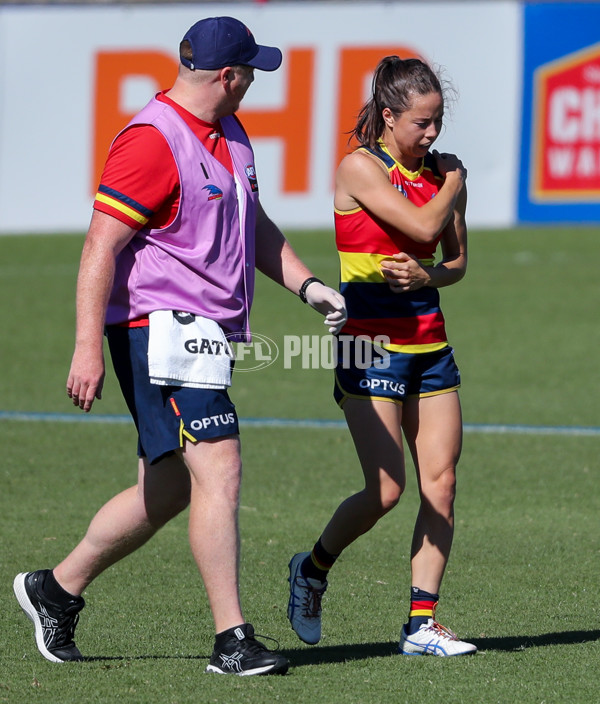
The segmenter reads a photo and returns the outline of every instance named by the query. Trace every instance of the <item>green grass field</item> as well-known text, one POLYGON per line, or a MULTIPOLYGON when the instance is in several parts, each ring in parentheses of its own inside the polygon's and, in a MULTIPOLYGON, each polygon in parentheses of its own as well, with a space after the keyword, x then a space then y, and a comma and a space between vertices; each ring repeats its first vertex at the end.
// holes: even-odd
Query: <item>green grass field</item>
MULTIPOLYGON (((242 548, 242 594, 247 618, 262 633, 276 638, 293 664, 288 676, 259 678, 216 677, 203 674, 212 646, 212 625, 203 589, 187 545, 186 514, 178 517, 141 551, 104 573, 88 590, 76 641, 89 660, 81 664, 52 665, 36 652, 32 629, 12 596, 12 579, 18 571, 54 566, 81 536, 98 505, 135 480, 135 436, 131 423, 92 422, 102 416, 121 417, 126 411, 110 370, 103 399, 82 423, 64 393, 74 334, 74 287, 82 238, 77 236, 0 237, 0 440, 2 448, 0 628, 0 702, 70 704, 123 701, 134 704, 313 702, 353 704, 377 702, 524 703, 598 702, 600 531, 600 399, 597 260, 600 249, 600 228, 554 228, 471 233, 469 273, 463 282, 442 292, 448 330, 463 377, 462 400, 467 431, 459 475, 456 537, 438 611, 439 620, 480 647, 475 658, 403 658, 393 654, 408 606, 410 538, 418 500, 413 476, 399 506, 345 552, 334 569, 324 604, 324 639, 314 648, 300 644, 286 621, 287 563, 293 553, 310 547, 339 501, 361 485, 361 474, 347 431, 342 427, 261 426, 248 422, 241 424, 245 469, 241 514, 242 548)), ((332 372, 322 369, 285 368, 281 359, 259 372, 236 374, 232 394, 242 419, 265 418, 343 420, 331 396, 332 372)), ((285 335, 321 335, 320 316, 260 276, 252 328, 283 346, 285 335)), ((289 233, 290 240, 317 275, 334 284, 337 264, 331 233, 289 233)))

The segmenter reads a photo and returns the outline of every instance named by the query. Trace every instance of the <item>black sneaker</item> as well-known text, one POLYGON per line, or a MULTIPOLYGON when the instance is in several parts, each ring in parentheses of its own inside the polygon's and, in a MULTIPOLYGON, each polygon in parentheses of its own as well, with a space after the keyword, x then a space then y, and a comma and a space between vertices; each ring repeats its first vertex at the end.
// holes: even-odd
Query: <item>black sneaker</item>
POLYGON ((79 619, 79 613, 86 603, 82 597, 73 597, 61 605, 48 599, 43 593, 43 584, 45 577, 50 570, 39 570, 34 572, 18 574, 14 581, 13 587, 16 598, 27 617, 33 622, 35 629, 35 637, 38 650, 47 660, 57 663, 68 661, 82 661, 83 657, 73 641, 74 630, 79 619))
POLYGON ((275 674, 284 674, 288 671, 289 663, 286 658, 270 650, 264 645, 255 639, 254 630, 251 624, 244 624, 218 634, 215 640, 215 646, 208 665, 205 671, 220 674, 234 674, 240 676, 275 674))

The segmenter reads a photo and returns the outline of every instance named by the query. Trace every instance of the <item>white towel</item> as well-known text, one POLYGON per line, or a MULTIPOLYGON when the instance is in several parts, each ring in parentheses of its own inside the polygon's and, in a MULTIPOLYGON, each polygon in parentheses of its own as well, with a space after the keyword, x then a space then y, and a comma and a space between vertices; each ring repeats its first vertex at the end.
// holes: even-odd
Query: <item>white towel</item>
POLYGON ((200 388, 224 389, 231 386, 231 363, 233 353, 222 329, 215 321, 185 312, 161 310, 149 314, 149 336, 148 359, 150 379, 152 384, 200 388))

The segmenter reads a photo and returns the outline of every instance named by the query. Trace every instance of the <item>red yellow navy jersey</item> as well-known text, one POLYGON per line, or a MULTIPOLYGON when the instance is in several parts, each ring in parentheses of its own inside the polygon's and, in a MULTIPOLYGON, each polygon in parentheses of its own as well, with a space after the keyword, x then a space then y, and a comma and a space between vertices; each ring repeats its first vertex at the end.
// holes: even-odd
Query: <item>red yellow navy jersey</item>
MULTIPOLYGON (((441 349, 447 345, 444 319, 439 303, 439 293, 436 288, 423 287, 415 291, 393 293, 380 270, 381 261, 401 251, 415 256, 426 266, 432 265, 441 234, 431 243, 418 243, 361 207, 348 211, 334 210, 336 241, 340 262, 340 292, 345 296, 349 318, 340 334, 375 336, 386 336, 390 342, 382 346, 393 352, 423 353, 441 349)), ((426 155, 419 170, 412 173, 396 162, 381 141, 376 149, 360 148, 373 154, 385 164, 392 184, 416 206, 423 206, 437 194, 443 182, 432 154, 426 155)))

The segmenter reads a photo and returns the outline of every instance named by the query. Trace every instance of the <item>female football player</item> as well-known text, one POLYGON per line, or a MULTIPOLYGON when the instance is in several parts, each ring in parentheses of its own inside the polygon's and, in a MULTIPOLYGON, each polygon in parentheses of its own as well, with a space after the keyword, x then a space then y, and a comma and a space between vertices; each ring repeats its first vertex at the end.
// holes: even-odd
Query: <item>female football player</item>
POLYGON ((341 552, 397 504, 405 487, 405 444, 410 452, 417 472, 420 501, 411 547, 411 591, 408 618, 400 633, 399 654, 448 656, 475 653, 476 646, 462 641, 435 620, 435 609, 453 538, 456 466, 461 452, 462 422, 458 392, 460 377, 446 333, 437 289, 459 282, 467 267, 466 170, 457 156, 431 151, 443 125, 445 89, 438 75, 424 61, 387 56, 376 67, 371 96, 360 112, 353 134, 360 146, 342 160, 337 172, 334 201, 336 240, 341 266, 341 291, 347 302, 348 320, 339 337, 334 396, 344 412, 364 475, 364 488, 341 503, 310 552, 297 553, 290 562, 290 597, 287 616, 300 639, 313 645, 321 638, 321 598, 327 587, 328 572, 341 552), (439 245, 442 257, 436 265, 433 258, 439 245))

